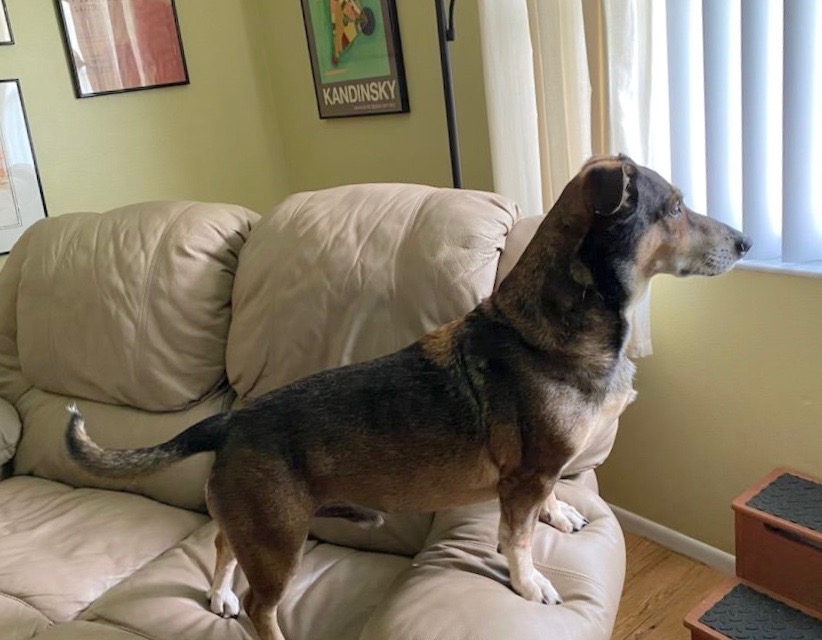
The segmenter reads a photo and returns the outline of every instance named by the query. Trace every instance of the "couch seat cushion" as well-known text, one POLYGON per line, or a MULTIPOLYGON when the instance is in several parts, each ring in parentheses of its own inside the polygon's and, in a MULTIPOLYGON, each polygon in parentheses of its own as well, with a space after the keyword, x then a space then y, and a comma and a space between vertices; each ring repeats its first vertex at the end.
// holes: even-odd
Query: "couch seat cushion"
POLYGON ((29 604, 8 594, 0 593, 0 637, 4 640, 28 640, 49 627, 52 622, 29 604))
POLYGON ((143 636, 137 635, 112 625, 79 621, 50 626, 47 631, 37 636, 37 640, 148 640, 143 636))
MULTIPOLYGON (((209 610, 205 594, 210 585, 215 561, 214 541, 216 526, 210 523, 109 591, 90 606, 82 616, 84 620, 106 622, 156 640, 191 638, 199 640, 253 640, 257 637, 244 611, 237 619, 222 619, 209 610)), ((409 567, 411 560, 400 556, 359 551, 311 540, 307 543, 303 560, 278 613, 285 635, 289 639, 334 640, 357 639, 370 616, 397 577, 409 567)), ((241 598, 247 590, 247 582, 239 570, 235 578, 235 590, 241 598)))
POLYGON ((522 640, 609 640, 623 587, 625 560, 624 540, 619 524, 604 501, 588 487, 585 476, 575 480, 563 480, 557 486, 557 495, 577 508, 591 523, 575 534, 565 534, 539 522, 534 538, 533 554, 536 567, 551 580, 563 599, 563 604, 552 606, 526 601, 511 590, 507 565, 503 556, 496 552, 499 509, 496 501, 439 512, 434 521, 427 548, 415 558, 412 567, 397 580, 373 614, 361 636, 361 640, 382 640, 386 638, 408 640, 499 640, 503 638, 522 640))
MULTIPOLYGON (((590 478, 562 481, 558 495, 578 507, 591 523, 578 534, 564 534, 540 523, 535 537, 534 554, 537 567, 552 580, 564 599, 563 605, 551 606, 527 602, 511 591, 505 559, 496 552, 499 511, 496 501, 437 513, 425 549, 412 558, 364 551, 309 540, 302 563, 277 614, 288 640, 431 640, 499 640, 506 637, 521 640, 608 640, 616 613, 624 575, 624 544, 620 528, 606 504, 589 488, 590 478)), ((84 620, 110 624, 155 640, 253 640, 257 637, 244 611, 237 619, 222 619, 209 611, 205 595, 213 574, 215 525, 210 523, 106 593, 81 615, 84 620)), ((235 580, 235 590, 242 599, 248 584, 240 574, 235 580)))
MULTIPOLYGON (((31 606, 51 621, 59 622, 73 619, 100 595, 200 527, 207 519, 204 515, 175 508, 136 495, 93 489, 76 489, 57 482, 26 476, 19 476, 0 482, 0 592, 31 606)), ((27 624, 28 612, 20 612, 20 625, 27 624)))

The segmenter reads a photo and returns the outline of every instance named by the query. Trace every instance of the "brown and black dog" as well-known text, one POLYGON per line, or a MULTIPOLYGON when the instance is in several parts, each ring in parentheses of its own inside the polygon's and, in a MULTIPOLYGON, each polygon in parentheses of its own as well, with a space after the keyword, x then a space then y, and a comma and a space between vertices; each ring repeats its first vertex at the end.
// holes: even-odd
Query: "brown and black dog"
POLYGON ((244 408, 204 420, 162 445, 134 450, 101 450, 86 434, 82 417, 74 406, 65 437, 71 455, 87 470, 106 476, 130 476, 155 470, 197 452, 217 451, 207 490, 207 504, 220 529, 214 593, 226 589, 237 558, 250 583, 245 608, 263 640, 281 638, 275 610, 298 563, 313 515, 330 515, 379 524, 382 512, 430 511, 500 498, 499 544, 509 563, 512 587, 525 598, 538 602, 559 603, 559 593, 533 566, 530 541, 538 518, 568 532, 586 523, 575 509, 557 500, 552 490, 565 464, 585 443, 596 424, 615 419, 633 398, 633 365, 626 355, 630 309, 645 291, 653 274, 715 275, 728 271, 752 244, 743 234, 686 208, 680 193, 659 175, 621 156, 592 158, 565 189, 513 270, 493 295, 468 314, 436 330, 406 348, 376 360, 322 372, 259 397, 244 408))

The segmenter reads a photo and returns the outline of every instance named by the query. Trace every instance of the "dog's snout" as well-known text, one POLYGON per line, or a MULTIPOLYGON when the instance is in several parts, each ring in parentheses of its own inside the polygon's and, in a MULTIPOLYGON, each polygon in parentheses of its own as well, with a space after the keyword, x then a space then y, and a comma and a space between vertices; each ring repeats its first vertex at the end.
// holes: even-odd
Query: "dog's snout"
POLYGON ((736 247, 740 254, 740 257, 744 256, 750 249, 752 245, 752 240, 749 236, 745 235, 740 235, 736 242, 736 247))

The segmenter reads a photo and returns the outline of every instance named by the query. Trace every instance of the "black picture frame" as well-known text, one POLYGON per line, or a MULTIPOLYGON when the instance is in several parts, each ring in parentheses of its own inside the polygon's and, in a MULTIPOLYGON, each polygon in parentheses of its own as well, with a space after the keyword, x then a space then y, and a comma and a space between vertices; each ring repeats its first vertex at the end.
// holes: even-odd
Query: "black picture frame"
POLYGON ((2 10, 0 13, 0 19, 4 20, 5 27, 8 33, 8 39, 4 40, 0 39, 0 46, 7 46, 15 44, 11 23, 6 2, 6 0, 0 0, 0 4, 2 4, 2 10))
MULTIPOLYGON (((403 55, 402 45, 395 0, 300 0, 303 16, 303 21, 311 66, 319 119, 328 119, 409 113, 410 107, 403 55), (374 7, 378 6, 381 11, 382 20, 375 30, 373 23, 367 28, 385 35, 386 57, 389 73, 333 82, 323 81, 324 66, 320 59, 321 52, 315 37, 314 15, 311 4, 327 3, 329 15, 333 3, 355 6, 364 13, 370 12, 370 22, 374 22, 374 7), (349 105, 329 104, 328 95, 339 96, 344 91, 349 91, 353 94, 361 96, 368 94, 377 96, 376 100, 352 101, 349 105), (388 93, 381 93, 386 87, 386 83, 393 83, 393 97, 386 99, 388 93)), ((371 35, 364 28, 358 37, 371 35)), ((325 37, 334 38, 329 32, 325 37)), ((352 48, 357 43, 351 42, 352 48)))
MULTIPOLYGON (((55 9, 60 25, 64 48, 71 74, 72 84, 76 98, 81 99, 112 95, 179 86, 185 86, 190 84, 190 78, 178 13, 175 0, 168 0, 171 10, 179 53, 183 76, 182 80, 95 91, 84 91, 80 79, 80 71, 75 58, 68 26, 67 17, 64 11, 63 0, 55 0, 55 9)), ((100 0, 110 2, 115 0, 100 0)), ((74 0, 65 0, 70 2, 74 0)))
MULTIPOLYGON (((19 78, 0 78, 0 90, 8 84, 15 85, 21 116, 21 124, 25 131, 30 162, 24 164, 30 165, 36 184, 36 190, 29 189, 29 196, 38 198, 35 209, 31 211, 16 211, 20 224, 12 226, 3 226, 2 219, 2 212, 0 208, 0 255, 7 255, 16 241, 28 227, 40 220, 48 217, 48 210, 33 142, 30 124, 19 78), (11 237, 6 237, 4 233, 10 233, 11 237)), ((6 176, 11 185, 16 176, 7 169, 7 151, 0 145, 0 162, 2 162, 2 174, 6 176)), ((0 117, 0 129, 7 122, 6 118, 0 117)), ((0 116, 5 115, 2 113, 3 99, 0 99, 0 116)), ((15 206, 19 204, 18 198, 13 195, 15 206)), ((0 140, 7 139, 7 135, 0 135, 0 140)), ((2 179, 0 179, 0 193, 2 193, 2 179)), ((10 191, 14 193, 14 187, 10 185, 10 191)))

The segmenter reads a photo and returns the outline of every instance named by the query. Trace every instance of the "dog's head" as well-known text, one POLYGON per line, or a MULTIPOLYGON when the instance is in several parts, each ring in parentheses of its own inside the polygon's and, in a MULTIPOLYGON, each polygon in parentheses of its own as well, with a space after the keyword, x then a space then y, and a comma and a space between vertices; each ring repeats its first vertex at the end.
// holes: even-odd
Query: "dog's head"
POLYGON ((714 276, 728 271, 751 248, 751 240, 739 231, 691 210, 684 204, 682 194, 656 172, 636 164, 625 155, 614 157, 594 157, 585 164, 578 177, 583 202, 590 220, 590 227, 579 249, 580 256, 586 264, 604 263, 620 275, 620 279, 639 286, 656 274, 665 273, 677 276, 698 275, 714 276))

